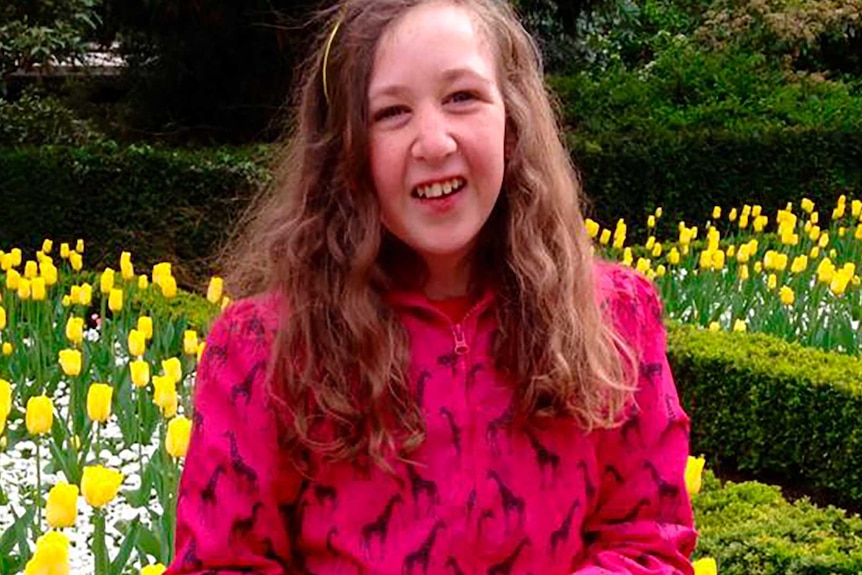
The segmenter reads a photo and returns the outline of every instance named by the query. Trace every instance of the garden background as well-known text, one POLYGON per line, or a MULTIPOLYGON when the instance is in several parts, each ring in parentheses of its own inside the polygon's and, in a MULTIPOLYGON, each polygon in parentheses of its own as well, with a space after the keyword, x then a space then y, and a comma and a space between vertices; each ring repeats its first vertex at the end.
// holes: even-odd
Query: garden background
MULTIPOLYGON (((862 574, 862 330, 862 0, 520 0, 515 2, 540 44, 570 149, 591 199, 588 226, 598 251, 642 271, 659 286, 668 313, 669 353, 680 393, 692 421, 692 454, 705 457, 707 472, 693 499, 701 537, 696 556, 716 558, 719 573, 862 574)), ((293 68, 313 32, 309 15, 321 3, 283 0, 7 0, 0 8, 0 469, 0 575, 69 563, 72 573, 155 573, 171 559, 176 485, 190 425, 194 371, 209 324, 230 296, 222 293, 217 257, 226 232, 256 191, 268 184, 293 68)))

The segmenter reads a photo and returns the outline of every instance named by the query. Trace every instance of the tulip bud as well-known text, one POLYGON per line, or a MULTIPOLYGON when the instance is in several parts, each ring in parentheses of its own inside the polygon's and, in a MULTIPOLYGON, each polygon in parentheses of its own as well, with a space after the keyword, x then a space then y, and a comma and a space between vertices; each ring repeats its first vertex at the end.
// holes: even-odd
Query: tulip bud
POLYGON ((157 563, 153 565, 148 565, 142 568, 139 575, 162 575, 166 571, 166 567, 162 563, 157 563))
POLYGON ((740 319, 736 319, 733 325, 733 331, 736 332, 743 332, 747 331, 747 325, 745 321, 740 319))
POLYGON ((142 388, 148 385, 150 378, 150 368, 148 363, 144 360, 138 359, 139 360, 134 360, 129 363, 130 369, 131 379, 136 388, 142 388))
POLYGON ((705 459, 701 457, 696 458, 691 456, 688 456, 684 474, 685 478, 685 483, 687 490, 690 495, 694 495, 700 492, 702 484, 702 474, 705 463, 705 459))
POLYGON ((113 288, 114 284, 115 275, 115 271, 111 268, 107 267, 103 272, 100 277, 100 290, 102 294, 109 294, 113 288))
POLYGON ((28 432, 32 435, 39 435, 44 434, 50 431, 53 423, 53 404, 50 398, 44 395, 29 398, 27 403, 25 421, 28 432))
POLYGON ((711 557, 706 557, 695 560, 692 564, 694 571, 694 575, 717 575, 717 563, 715 559, 711 557))
POLYGON ((123 475, 118 471, 106 468, 102 466, 88 466, 84 468, 81 484, 81 489, 87 503, 93 507, 99 508, 102 507, 114 499, 123 481, 123 475))
POLYGON ((28 260, 25 264, 24 271, 24 277, 28 279, 32 279, 38 275, 38 269, 37 262, 32 260, 28 260))
POLYGON ((131 329, 128 335, 128 347, 130 355, 138 358, 144 355, 146 348, 146 335, 141 331, 137 329, 131 329))
POLYGON ((720 331, 721 327, 719 322, 715 321, 709 323, 708 330, 711 332, 716 332, 720 331))
POLYGON ((68 243, 66 242, 62 242, 60 248, 60 255, 62 259, 68 259, 70 254, 70 247, 68 243))
POLYGON ((0 434, 2 434, 5 429, 8 416, 11 412, 12 400, 12 391, 11 382, 0 378, 0 434))
POLYGON ((8 356, 12 354, 14 350, 13 345, 9 342, 4 342, 2 345, 2 353, 4 356, 8 356))
POLYGON ((177 293, 177 286, 175 278, 172 276, 165 276, 161 281, 159 285, 162 293, 164 297, 169 299, 175 297, 177 293))
POLYGON ((146 275, 142 274, 138 277, 138 280, 137 285, 139 290, 144 290, 148 289, 149 281, 148 283, 148 278, 146 275))
POLYGON ((122 289, 118 288, 112 288, 109 295, 108 306, 112 312, 117 313, 121 311, 123 307, 123 293, 122 289))
POLYGON ((47 286, 51 286, 57 283, 58 275, 57 269, 51 261, 46 258, 40 265, 40 274, 47 286))
POLYGON ((167 432, 165 440, 165 446, 168 453, 173 457, 185 457, 188 448, 192 424, 191 420, 183 416, 179 416, 171 420, 167 426, 167 432))
POLYGON ((7 272, 6 277, 6 286, 8 290, 13 291, 17 290, 21 279, 20 274, 14 269, 10 268, 7 272))
POLYGON ((80 271, 83 266, 83 262, 82 255, 78 252, 71 252, 69 256, 69 261, 74 271, 80 271))
POLYGON ((608 229, 604 229, 601 233, 599 239, 600 244, 603 245, 608 245, 610 241, 611 237, 611 231, 608 229))
POLYGON ((84 240, 79 238, 76 242, 76 244, 75 251, 80 254, 83 254, 84 250, 84 240))
POLYGON ((75 345, 81 345, 83 338, 83 332, 84 322, 83 318, 72 316, 71 315, 67 321, 65 331, 65 335, 70 342, 75 345))
POLYGON ((153 322, 151 316, 139 316, 137 323, 137 329, 144 334, 147 340, 151 340, 153 335, 153 322))
POLYGON ((7 317, 5 308, 1 307, 0 308, 0 330, 1 330, 5 329, 7 322, 7 317))
POLYGON ((94 383, 88 388, 87 401, 87 409, 88 417, 93 421, 106 422, 111 413, 111 404, 113 389, 111 386, 103 383, 94 383))
POLYGON ((218 304, 220 301, 223 294, 223 278, 214 275, 210 280, 208 287, 206 296, 207 300, 214 304, 218 304))
POLYGON ((77 485, 60 482, 55 485, 49 492, 47 499, 46 510, 46 518, 50 527, 55 528, 66 528, 74 526, 77 513, 77 502, 79 490, 77 485))
POLYGON ((28 300, 31 295, 31 283, 28 279, 24 278, 20 278, 18 285, 17 293, 18 297, 22 300, 28 300))
POLYGON ((196 356, 197 361, 200 362, 201 359, 206 346, 206 342, 205 341, 201 341, 197 347, 196 356))
POLYGON ((82 361, 82 356, 80 351, 73 349, 64 349, 59 352, 59 362, 64 373, 68 376, 73 377, 80 374, 82 361))
POLYGON ((154 403, 164 410, 175 400, 176 392, 176 381, 168 375, 157 375, 152 377, 154 388, 154 403))
POLYGON ((197 353, 198 341, 198 335, 196 331, 192 330, 184 330, 183 345, 184 353, 188 355, 194 355, 197 353))
POLYGON ((152 283, 160 286, 164 277, 172 276, 172 270, 171 263, 167 262, 161 262, 153 266, 152 273, 152 283))
MULTIPOLYGON (((588 235, 591 239, 595 239, 597 237, 600 230, 600 225, 595 221, 590 218, 585 218, 585 227, 588 235)), ((214 300, 209 298, 209 292, 207 298, 214 303, 220 298, 215 296, 214 300)))
POLYGON ((172 378, 175 383, 181 382, 183 377, 182 370, 182 365, 179 358, 174 357, 162 361, 162 368, 164 374, 172 378))
POLYGON ((52 575, 65 575, 69 573, 69 542, 67 537, 58 531, 51 531, 37 539, 36 550, 25 566, 25 575, 45 574, 52 575))

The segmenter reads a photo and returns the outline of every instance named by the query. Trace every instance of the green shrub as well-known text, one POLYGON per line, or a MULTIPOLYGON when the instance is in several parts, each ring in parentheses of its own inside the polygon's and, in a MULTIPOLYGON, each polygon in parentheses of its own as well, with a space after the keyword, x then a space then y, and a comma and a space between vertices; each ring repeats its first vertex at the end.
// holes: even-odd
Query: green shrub
POLYGON ((692 327, 674 325, 669 331, 669 356, 681 399, 692 420, 692 451, 706 453, 717 466, 727 465, 755 477, 784 477, 824 494, 837 505, 858 508, 862 501, 862 397, 862 360, 856 357, 815 350, 760 334, 714 333, 692 327))
POLYGON ((0 203, 4 208, 4 221, 0 231, 0 244, 5 249, 15 246, 34 249, 47 237, 61 241, 83 237, 87 243, 87 267, 116 266, 118 253, 131 250, 135 265, 145 268, 163 260, 174 262, 176 279, 184 286, 204 281, 210 272, 208 265, 225 232, 257 186, 269 179, 262 160, 251 150, 209 150, 193 152, 138 146, 121 147, 111 143, 100 144, 78 148, 52 146, 0 149, 0 203))
POLYGON ((848 517, 843 511, 834 507, 818 508, 805 499, 790 504, 786 501, 777 487, 755 482, 736 483, 728 482, 722 487, 708 469, 704 475, 704 490, 693 498, 696 526, 700 533, 696 555, 714 557, 718 564, 718 572, 724 575, 757 575, 761 574, 802 575, 856 575, 862 571, 862 520, 857 516, 848 517))
POLYGON ((31 91, 27 91, 15 102, 0 99, 0 145, 44 144, 65 145, 81 145, 99 140, 101 136, 91 123, 78 117, 75 113, 56 98, 51 96, 41 96, 31 91))

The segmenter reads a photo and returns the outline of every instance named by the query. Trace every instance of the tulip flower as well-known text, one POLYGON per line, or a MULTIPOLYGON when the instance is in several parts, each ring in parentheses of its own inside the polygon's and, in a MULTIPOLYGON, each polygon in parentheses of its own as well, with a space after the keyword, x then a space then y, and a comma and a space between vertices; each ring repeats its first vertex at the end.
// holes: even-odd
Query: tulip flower
POLYGON ((148 385, 150 378, 150 368, 148 363, 144 360, 138 359, 139 360, 134 360, 129 363, 131 379, 136 388, 142 388, 148 385))
POLYGON ((176 382, 170 375, 157 375, 152 377, 154 388, 154 403, 164 410, 168 409, 175 400, 176 396, 176 382))
POLYGON ((693 562, 692 565, 695 575, 717 575, 717 564, 715 559, 710 557, 699 559, 693 562))
POLYGON ((83 332, 84 322, 83 318, 72 316, 70 316, 67 322, 65 330, 65 335, 70 342, 75 345, 80 345, 83 340, 83 332))
POLYGON ((38 267, 37 262, 32 260, 28 260, 25 264, 24 271, 24 278, 29 279, 35 278, 38 274, 38 267))
POLYGON ((20 265, 22 261, 22 252, 20 248, 14 248, 10 251, 12 258, 12 267, 16 267, 20 265))
POLYGON ((182 369, 182 365, 179 358, 174 357, 162 361, 162 365, 163 373, 173 379, 175 383, 181 382, 183 378, 182 369))
POLYGON ((4 342, 2 345, 2 354, 5 356, 9 356, 13 353, 14 349, 11 343, 9 342, 4 342))
POLYGON ((782 286, 779 291, 779 297, 781 301, 784 305, 790 306, 794 304, 795 298, 795 294, 793 290, 788 286, 782 286))
POLYGON ((218 304, 223 294, 223 278, 214 275, 210 280, 208 287, 206 296, 207 300, 213 304, 218 304))
POLYGON ((167 426, 167 432, 165 440, 165 446, 168 453, 173 457, 180 458, 186 455, 189 443, 192 424, 191 420, 183 416, 179 416, 172 419, 167 426))
POLYGON ((61 533, 55 531, 51 531, 40 537, 37 541, 35 552, 25 566, 24 575, 69 575, 69 539, 61 533))
POLYGON ((0 378, 0 434, 2 434, 5 429, 8 416, 11 412, 12 400, 12 393, 11 382, 0 378))
POLYGON ((747 331, 747 325, 745 321, 740 319, 736 319, 733 325, 733 331, 736 332, 743 332, 747 331))
POLYGON ((198 341, 198 333, 194 330, 185 330, 183 340, 183 349, 185 354, 190 355, 194 355, 197 353, 198 341))
POLYGON ((123 476, 121 472, 98 465, 96 466, 88 466, 84 468, 81 484, 81 490, 87 503, 91 506, 97 508, 101 508, 113 500, 116 496, 123 481, 123 476))
POLYGON ((41 251, 45 253, 45 254, 49 254, 52 251, 53 247, 53 241, 50 239, 45 238, 43 242, 41 251))
POLYGON ((0 308, 0 330, 1 330, 5 329, 7 321, 7 317, 5 308, 1 307, 0 308))
POLYGON ((153 266, 152 273, 152 283, 157 285, 161 285, 163 278, 168 277, 172 275, 172 268, 171 263, 167 262, 161 262, 153 266))
POLYGON ((159 285, 163 296, 169 299, 175 297, 177 293, 177 286, 175 278, 171 276, 164 277, 159 285))
POLYGON ((59 352, 59 362, 64 373, 68 376, 73 377, 80 374, 82 361, 82 356, 80 351, 73 349, 64 349, 59 352))
POLYGON ((147 289, 149 284, 147 275, 141 274, 138 278, 138 280, 137 285, 139 290, 145 290, 147 289))
POLYGON ((608 245, 610 241, 611 237, 611 231, 608 229, 604 229, 601 233, 599 239, 601 245, 608 245))
MULTIPOLYGON (((585 218, 585 227, 588 235, 591 239, 595 239, 597 237, 600 230, 600 225, 595 221, 590 218, 585 218)), ((216 302, 219 298, 215 298, 216 302)), ((209 293, 207 298, 209 299, 209 293)))
POLYGON ((688 456, 684 474, 685 478, 685 483, 687 490, 690 495, 694 495, 700 492, 702 485, 702 474, 705 463, 705 459, 701 457, 696 458, 691 456, 688 456))
POLYGON ((60 248, 60 255, 62 259, 68 259, 71 251, 70 248, 69 244, 66 242, 62 242, 60 248))
POLYGON ((112 288, 109 293, 108 306, 112 312, 117 313, 121 311, 123 307, 123 290, 119 288, 112 288))
POLYGON ((53 528, 65 528, 74 526, 77 513, 77 502, 79 490, 77 485, 60 482, 53 487, 49 492, 46 507, 46 519, 49 526, 53 528))
POLYGON ((196 356, 197 361, 200 362, 201 359, 206 346, 206 342, 205 341, 201 341, 197 347, 196 356))
POLYGON ((30 299, 31 293, 31 283, 28 279, 24 278, 20 278, 18 282, 18 286, 17 293, 18 297, 22 300, 26 300, 30 299))
POLYGON ((148 565, 142 568, 139 575, 162 575, 166 571, 166 567, 162 563, 157 563, 153 565, 148 565))
POLYGON ((92 383, 88 390, 87 399, 87 412, 90 420, 104 423, 110 417, 111 411, 111 404, 113 389, 111 386, 103 383, 92 383))
POLYGON ((137 325, 137 330, 141 331, 145 336, 147 340, 151 340, 153 336, 153 322, 151 316, 142 316, 138 318, 137 325))
POLYGON ((81 254, 78 252, 71 252, 69 256, 69 261, 74 271, 80 271, 83 266, 83 260, 81 254))
POLYGON ((106 267, 100 277, 100 289, 101 293, 106 295, 110 293, 114 286, 115 272, 112 268, 106 267))
POLYGON ((134 272, 134 268, 131 259, 131 254, 127 251, 122 251, 120 259, 120 263, 121 275, 124 280, 130 280, 135 276, 134 272))
POLYGON ((146 348, 146 335, 141 331, 137 329, 133 329, 129 331, 128 340, 128 347, 130 355, 138 358, 144 355, 146 348))
POLYGON ((227 308, 230 303, 231 303, 231 299, 227 296, 222 297, 221 308, 222 311, 227 308))
POLYGON ((84 240, 79 238, 76 242, 76 244, 75 251, 79 253, 79 254, 83 254, 84 250, 84 240))
POLYGON ((44 395, 31 397, 28 401, 26 408, 26 428, 31 435, 40 435, 50 432, 53 422, 53 403, 51 399, 44 395))

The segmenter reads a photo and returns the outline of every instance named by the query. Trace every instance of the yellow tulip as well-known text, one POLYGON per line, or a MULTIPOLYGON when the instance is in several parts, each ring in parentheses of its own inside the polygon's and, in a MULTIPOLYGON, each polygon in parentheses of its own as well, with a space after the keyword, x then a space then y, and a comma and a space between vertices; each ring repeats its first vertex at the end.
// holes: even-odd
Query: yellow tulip
POLYGON ((183 377, 182 370, 182 365, 179 358, 173 357, 162 361, 162 369, 164 374, 172 378, 175 383, 180 383, 183 377))
POLYGON ((176 396, 176 381, 168 375, 157 375, 152 377, 154 388, 154 403, 164 410, 173 402, 176 396))
POLYGON ((779 297, 781 301, 784 305, 790 306, 794 304, 795 298, 795 294, 793 290, 788 286, 782 286, 779 291, 779 297))
POLYGON ((633 253, 631 247, 626 247, 624 250, 622 262, 623 265, 631 267, 633 261, 633 253))
POLYGON ((760 216, 762 211, 762 206, 755 204, 752 208, 751 215, 756 218, 760 216))
POLYGON ((117 313, 121 311, 123 306, 123 290, 119 288, 111 288, 108 301, 108 307, 112 312, 117 313))
POLYGON ((89 386, 87 397, 87 409, 88 417, 93 421, 106 422, 111 414, 111 403, 113 392, 113 388, 109 385, 102 383, 94 383, 89 386))
POLYGON ((4 342, 2 345, 2 353, 4 356, 8 356, 12 354, 14 350, 13 345, 9 342, 4 342))
POLYGON ((749 244, 741 244, 739 248, 736 253, 736 258, 738 262, 743 264, 748 262, 750 258, 750 249, 749 244))
POLYGON ((83 262, 82 255, 77 252, 71 252, 69 256, 69 261, 74 271, 80 271, 83 266, 83 262))
POLYGON ((136 388, 142 388, 148 385, 150 378, 150 368, 148 363, 144 360, 138 359, 139 360, 134 360, 129 363, 131 379, 136 388))
POLYGON ((121 262, 120 270, 121 272, 121 277, 125 280, 129 280, 135 277, 134 267, 130 260, 127 262, 121 262))
POLYGON ((708 250, 705 250, 700 253, 698 268, 703 269, 711 269, 712 265, 712 252, 708 250))
POLYGON ((5 428, 8 416, 11 412, 12 402, 12 391, 11 382, 0 378, 0 434, 2 434, 5 428))
POLYGON ((739 268, 739 276, 740 280, 744 281, 749 279, 750 275, 749 270, 749 268, 747 264, 742 264, 739 268))
POLYGON ((753 268, 756 273, 761 273, 763 269, 763 265, 761 261, 756 261, 754 264, 753 268))
POLYGON ((739 222, 738 224, 740 229, 744 229, 747 228, 749 221, 749 216, 743 213, 739 218, 739 222))
POLYGON ((53 403, 51 399, 44 395, 31 397, 28 401, 26 408, 26 428, 31 435, 40 435, 50 431, 53 423, 53 403))
POLYGON ((819 222, 819 213, 817 212, 812 212, 810 216, 810 220, 812 224, 818 224, 819 222))
POLYGON ((161 281, 159 285, 163 296, 169 299, 175 297, 177 293, 177 286, 175 278, 172 276, 165 276, 161 281))
POLYGON ((9 271, 12 267, 12 257, 11 253, 2 253, 2 256, 0 256, 0 267, 4 272, 9 271))
POLYGON ((721 207, 716 205, 713 209, 712 214, 712 219, 717 220, 721 218, 721 207))
POLYGON ((40 274, 47 286, 51 286, 57 283, 58 275, 58 271, 54 264, 46 258, 40 265, 40 274))
POLYGON ((20 265, 22 261, 22 252, 20 248, 13 248, 11 251, 12 260, 11 266, 16 267, 20 265))
POLYGON ((38 275, 38 269, 37 262, 32 260, 28 260, 25 264, 24 271, 24 277, 28 279, 32 279, 38 275))
POLYGON ((740 319, 736 319, 733 325, 733 331, 736 332, 743 332, 747 331, 747 325, 745 321, 740 319))
MULTIPOLYGON (((601 245, 608 245, 610 241, 611 237, 611 231, 608 229, 603 229, 599 237, 599 241, 601 245)), ((862 229, 862 224, 859 225, 860 229, 862 229)))
POLYGON ((137 323, 137 330, 141 331, 145 336, 147 340, 151 340, 153 335, 153 322, 151 316, 139 316, 137 323))
MULTIPOLYGON (((590 218, 585 218, 585 227, 589 237, 592 239, 595 239, 599 233, 600 227, 598 223, 590 218)), ((207 299, 214 303, 216 303, 220 299, 220 295, 211 300, 210 297, 209 290, 208 289, 207 299)), ((212 278, 209 284, 212 285, 212 278)))
POLYGON ((810 259, 816 259, 819 257, 820 253, 820 248, 817 246, 813 246, 810 251, 809 255, 810 259))
POLYGON ((188 447, 192 425, 192 421, 182 415, 171 420, 167 426, 167 432, 165 440, 165 446, 168 453, 173 457, 179 458, 185 457, 188 447))
POLYGON ((31 293, 31 283, 28 279, 24 278, 20 278, 18 285, 17 293, 18 297, 22 300, 29 300, 31 293))
POLYGON ((805 254, 795 257, 791 265, 791 272, 797 274, 801 273, 807 268, 808 262, 808 258, 805 254))
POLYGON ((764 230, 768 223, 768 216, 756 216, 753 224, 753 228, 756 233, 760 233, 764 230))
POLYGON ((652 249, 651 253, 652 257, 657 258, 661 256, 663 250, 663 246, 660 242, 656 242, 652 248, 652 249))
POLYGON ((647 225, 649 229, 652 229, 656 227, 656 216, 652 214, 648 216, 647 221, 647 225))
POLYGON ((80 345, 83 340, 83 332, 84 322, 83 318, 72 316, 70 316, 67 322, 65 330, 65 335, 70 342, 75 345, 80 345))
POLYGON ((81 286, 77 285, 73 285, 70 289, 69 298, 70 298, 70 302, 76 304, 80 304, 81 290, 81 286))
POLYGON ((655 214, 655 218, 661 218, 663 213, 662 207, 660 206, 658 207, 657 207, 654 213, 655 214))
POLYGON ((648 259, 642 257, 637 259, 636 268, 640 273, 645 274, 651 269, 651 261, 648 259))
POLYGON ((5 329, 7 322, 7 317, 5 308, 1 307, 0 308, 0 330, 1 330, 5 329))
POLYGON ((114 499, 123 481, 123 475, 118 471, 110 469, 99 465, 95 466, 88 466, 84 468, 81 484, 81 489, 87 503, 93 507, 99 508, 102 507, 114 499))
POLYGON ((712 332, 716 332, 720 331, 721 327, 719 322, 715 321, 711 322, 708 327, 708 330, 712 332))
POLYGON ((68 575, 70 570, 69 563, 69 542, 67 537, 61 533, 55 531, 51 531, 40 537, 37 541, 35 552, 25 566, 24 575, 68 575))
MULTIPOLYGON (((206 296, 207 300, 214 304, 218 304, 223 294, 223 281, 221 277, 213 276, 210 280, 208 287, 206 296)), ((590 237, 595 238, 598 233, 598 224, 588 219, 587 222, 588 231, 590 231, 590 237), (596 225, 594 234, 590 229, 589 221, 596 225)))
POLYGON ((171 263, 167 262, 161 262, 153 266, 152 273, 152 284, 160 285, 163 278, 168 277, 172 275, 172 268, 171 263))
POLYGON ((726 257, 728 258, 732 258, 735 256, 736 252, 736 246, 732 244, 727 247, 726 252, 726 257))
POLYGON ((138 289, 141 290, 145 290, 147 289, 149 284, 147 275, 141 274, 138 278, 138 283, 137 281, 138 289))
POLYGON ((838 270, 833 276, 829 286, 834 295, 840 295, 844 294, 848 285, 852 279, 852 275, 848 274, 843 270, 838 270))
POLYGON ((828 256, 818 263, 817 274, 818 282, 828 284, 832 281, 835 270, 834 266, 828 256))
POLYGON ((736 208, 735 207, 730 210, 728 217, 729 221, 733 222, 736 221, 738 212, 736 208))
POLYGON ((712 252, 712 258, 711 265, 712 269, 718 271, 724 268, 725 262, 725 253, 720 250, 712 252))
POLYGON ((231 302, 231 300, 228 296, 224 296, 222 299, 221 306, 221 310, 222 310, 226 309, 231 302))
POLYGON ((167 419, 173 418, 177 414, 179 402, 178 395, 175 391, 172 395, 170 395, 166 403, 162 408, 163 416, 167 419))
POLYGON ((76 242, 76 244, 75 251, 79 253, 79 254, 83 254, 84 250, 84 240, 79 238, 76 242))
POLYGON ((115 279, 115 272, 111 267, 106 267, 102 273, 100 277, 100 289, 101 293, 106 295, 110 293, 113 288, 115 279))
POLYGON ((157 563, 153 565, 148 565, 142 568, 139 575, 162 575, 166 571, 166 567, 160 563, 157 563))
POLYGON ((810 214, 811 214, 815 207, 813 201, 807 198, 803 198, 801 201, 800 206, 802 210, 810 214))
POLYGON ((184 353, 188 355, 194 355, 197 353, 198 341, 198 333, 194 330, 184 330, 183 345, 184 353))
POLYGON ((144 355, 146 348, 146 334, 138 329, 133 329, 129 331, 128 338, 128 348, 130 355, 138 358, 144 355))
POLYGON ((649 236, 644 246, 646 250, 652 250, 652 249, 655 244, 656 240, 655 236, 649 236))
POLYGON ((777 278, 776 274, 772 273, 771 272, 768 276, 767 281, 767 285, 770 290, 772 290, 776 288, 777 284, 777 278))
POLYGON ((68 376, 73 377, 80 374, 82 361, 82 355, 80 351, 73 349, 64 349, 59 352, 59 362, 64 373, 68 376))
POLYGON ((62 259, 68 259, 71 251, 70 248, 69 244, 66 242, 62 242, 60 248, 60 255, 62 259))
POLYGON ((668 264, 675 265, 679 264, 680 258, 680 254, 676 247, 672 247, 667 256, 668 264))
POLYGON ((46 508, 46 518, 50 527, 55 528, 66 528, 74 526, 77 513, 77 503, 79 490, 77 485, 60 482, 53 486, 48 494, 46 508))
MULTIPOLYGON (((197 361, 200 362, 201 359, 206 346, 206 342, 205 341, 201 341, 197 347, 196 356, 197 361)), ((664 266, 659 266, 659 270, 660 269, 664 266)))
POLYGON ((42 252, 46 253, 44 254, 48 254, 52 251, 53 245, 53 241, 47 238, 43 240, 42 248, 42 252))
POLYGON ((818 243, 817 245, 822 249, 826 247, 829 244, 830 238, 828 233, 824 232, 819 238, 818 243))
POLYGON ((696 560, 692 564, 695 575, 717 575, 717 564, 715 558, 707 557, 696 560))

